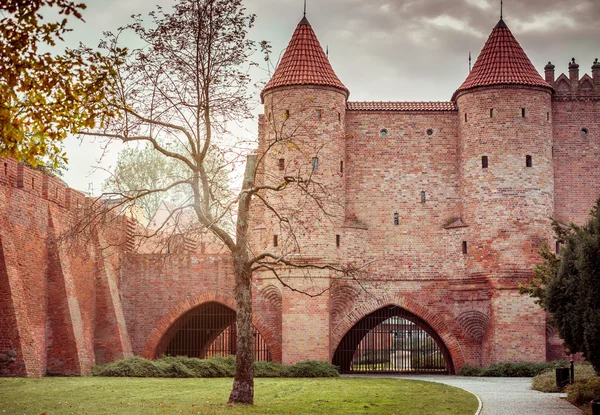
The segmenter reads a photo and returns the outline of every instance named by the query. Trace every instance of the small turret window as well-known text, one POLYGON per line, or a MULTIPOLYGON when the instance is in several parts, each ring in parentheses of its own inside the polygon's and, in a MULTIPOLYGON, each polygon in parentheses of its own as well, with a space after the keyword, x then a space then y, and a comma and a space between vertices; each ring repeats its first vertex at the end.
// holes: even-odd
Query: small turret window
POLYGON ((525 108, 521 108, 521 116, 524 118, 526 115, 526 110, 525 108))
POLYGON ((315 158, 312 158, 312 167, 313 171, 317 171, 319 167, 319 161, 317 157, 313 157, 315 158))
POLYGON ((464 118, 465 124, 468 120, 468 115, 466 112, 464 115, 464 118))
POLYGON ((494 109, 490 109, 490 118, 494 118, 495 114, 495 113, 494 109))
POLYGON ((340 173, 342 173, 343 175, 344 171, 344 162, 342 161, 340 161, 340 173))
POLYGON ((285 160, 284 158, 280 158, 279 161, 278 166, 279 164, 279 170, 283 171, 284 169, 285 171, 285 160))
POLYGON ((273 245, 274 247, 278 247, 278 235, 273 235, 273 245))
POLYGON ((481 160, 483 169, 487 169, 488 167, 488 156, 482 156, 481 160))
POLYGON ((532 162, 532 156, 530 155, 526 155, 526 167, 532 167, 533 163, 532 162))
POLYGON ((399 215, 398 213, 394 213, 394 225, 397 226, 399 225, 399 215))
POLYGON ((338 112, 338 122, 341 122, 341 113, 338 112))
POLYGON ((317 115, 318 119, 322 119, 322 111, 321 109, 317 109, 317 115))
POLYGON ((550 121, 550 112, 547 112, 547 121, 550 121))
POLYGON ((421 203, 424 204, 426 203, 426 193, 425 191, 421 191, 421 203))
POLYGON ((462 241, 462 252, 465 256, 468 252, 468 248, 467 241, 462 241))
POLYGON ((383 129, 380 129, 379 133, 380 137, 385 138, 388 136, 389 132, 386 128, 381 128, 383 129))
POLYGON ((341 237, 340 235, 336 235, 336 247, 339 248, 341 244, 341 237))

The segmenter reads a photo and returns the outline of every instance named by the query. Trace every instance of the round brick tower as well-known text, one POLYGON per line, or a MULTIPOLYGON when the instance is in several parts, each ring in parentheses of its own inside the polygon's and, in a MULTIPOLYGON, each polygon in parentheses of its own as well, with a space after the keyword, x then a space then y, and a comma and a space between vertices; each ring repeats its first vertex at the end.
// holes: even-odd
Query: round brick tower
MULTIPOLYGON (((318 265, 333 264, 343 257, 343 231, 345 204, 344 178, 345 150, 345 109, 349 92, 335 74, 311 26, 305 16, 299 23, 280 63, 261 95, 264 106, 264 113, 259 130, 259 182, 272 187, 286 187, 282 192, 268 191, 261 195, 264 200, 255 200, 254 204, 258 225, 261 234, 259 251, 275 253, 294 263, 318 265)), ((312 269, 292 267, 277 267, 277 276, 294 291, 282 287, 269 270, 262 270, 256 273, 256 282, 259 289, 273 283, 281 287, 281 339, 282 363, 289 364, 308 359, 330 360, 329 328, 330 302, 329 295, 323 295, 330 287, 332 273, 327 269, 312 269), (315 298, 310 298, 300 292, 316 294, 315 298)))
POLYGON ((279 212, 286 214, 293 213, 293 237, 275 216, 266 211, 264 220, 267 248, 327 261, 331 261, 339 256, 345 203, 343 165, 345 161, 344 127, 346 103, 349 92, 335 74, 308 20, 304 17, 298 25, 276 71, 265 87, 261 95, 264 106, 264 126, 260 140, 260 153, 269 148, 262 170, 264 183, 279 185, 284 181, 289 182, 284 192, 269 192, 269 202, 279 212))
POLYGON ((528 360, 545 360, 545 316, 528 298, 517 294, 518 283, 524 282, 532 273, 533 265, 540 261, 537 251, 542 243, 550 243, 551 231, 549 218, 553 213, 554 175, 552 153, 551 88, 538 73, 505 23, 501 18, 483 48, 470 74, 453 96, 459 108, 461 187, 463 202, 463 221, 469 225, 463 248, 467 261, 467 277, 486 279, 490 287, 497 288, 492 299, 492 326, 484 348, 495 361, 528 360), (511 343, 518 343, 520 347, 529 344, 532 350, 530 355, 511 356, 511 343), (532 328, 520 331, 516 323, 528 318, 532 328))

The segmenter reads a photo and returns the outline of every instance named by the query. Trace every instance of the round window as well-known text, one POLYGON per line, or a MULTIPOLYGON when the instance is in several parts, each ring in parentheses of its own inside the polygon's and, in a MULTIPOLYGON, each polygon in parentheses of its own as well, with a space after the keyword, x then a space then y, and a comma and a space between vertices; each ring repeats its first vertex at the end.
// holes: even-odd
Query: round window
POLYGON ((380 137, 384 138, 387 137, 389 133, 387 129, 385 128, 383 128, 379 131, 380 137))
POLYGON ((589 132, 587 128, 582 128, 580 133, 581 133, 582 136, 587 136, 589 132))
POLYGON ((434 132, 433 129, 430 128, 426 130, 426 132, 428 136, 432 136, 434 132))

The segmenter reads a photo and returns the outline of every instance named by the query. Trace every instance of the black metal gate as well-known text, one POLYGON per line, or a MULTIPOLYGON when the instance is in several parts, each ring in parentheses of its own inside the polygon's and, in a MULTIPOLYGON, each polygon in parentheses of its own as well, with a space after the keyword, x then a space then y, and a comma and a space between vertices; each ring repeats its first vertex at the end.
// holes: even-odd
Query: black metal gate
POLYGON ((333 357, 333 364, 339 367, 342 373, 453 373, 453 367, 449 353, 442 340, 433 329, 419 317, 397 306, 390 306, 378 310, 366 316, 353 327, 344 337, 340 343, 333 357))
MULTIPOLYGON (((156 355, 183 356, 203 358, 215 356, 222 356, 235 355, 237 350, 236 343, 236 312, 219 303, 206 303, 191 310, 176 321, 163 337, 157 348, 156 355)), ((255 361, 271 361, 272 357, 266 343, 256 328, 254 328, 255 348, 255 361)))

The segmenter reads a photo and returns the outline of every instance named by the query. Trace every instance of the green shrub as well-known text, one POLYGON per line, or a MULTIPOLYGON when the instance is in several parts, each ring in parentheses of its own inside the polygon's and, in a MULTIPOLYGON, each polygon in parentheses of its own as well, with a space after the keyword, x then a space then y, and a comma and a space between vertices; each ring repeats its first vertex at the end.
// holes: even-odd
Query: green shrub
POLYGON ((464 376, 500 377, 533 377, 538 375, 543 372, 551 370, 554 371, 555 367, 568 367, 568 362, 564 361, 554 361, 552 362, 529 362, 507 363, 499 363, 490 365, 489 367, 485 369, 477 366, 467 365, 463 366, 460 371, 460 374, 464 376))
MULTIPOLYGON (((539 374, 532 379, 532 389, 544 392, 560 392, 560 389, 556 385, 556 379, 555 368, 552 368, 539 374)), ((575 381, 585 380, 596 377, 593 367, 589 364, 582 363, 575 365, 575 381)))
POLYGON ((480 376, 481 374, 484 370, 484 368, 478 366, 472 365, 464 365, 460 370, 459 374, 462 376, 480 376))
POLYGON ((291 377, 295 378, 304 377, 310 378, 315 377, 340 377, 339 373, 336 367, 328 363, 314 360, 306 360, 290 366, 285 366, 282 372, 282 377, 291 377))
POLYGON ((162 374, 160 369, 156 367, 155 362, 138 356, 137 356, 115 361, 108 364, 93 367, 92 372, 93 376, 122 377, 161 377, 162 374))
MULTIPOLYGON (((120 360, 108 364, 95 366, 92 371, 93 376, 126 377, 137 377, 200 378, 233 377, 235 373, 235 356, 219 357, 214 357, 207 359, 190 358, 185 356, 164 356, 154 362, 140 357, 133 357, 120 360)), ((334 365, 323 362, 315 361, 304 361, 291 366, 285 366, 272 362, 254 362, 255 377, 336 377, 340 375, 334 365)))
POLYGON ((235 371, 235 357, 215 357, 207 359, 190 358, 185 356, 165 356, 155 361, 155 364, 162 369, 165 377, 193 377, 204 378, 227 377, 232 377, 235 371), (175 376, 170 376, 166 373, 173 373, 175 376), (187 376, 188 373, 193 376, 187 376))
POLYGON ((553 369, 557 367, 567 365, 567 362, 539 362, 535 363, 531 362, 521 362, 517 363, 499 363, 491 365, 479 375, 483 377, 533 377, 549 369, 553 369))
POLYGON ((254 363, 254 373, 255 377, 260 378, 276 378, 282 376, 283 366, 280 364, 271 362, 258 361, 254 363))
POLYGON ((387 363, 390 361, 390 350, 386 349, 387 350, 368 350, 362 351, 359 357, 355 360, 355 364, 364 365, 387 363))
POLYGON ((600 398, 600 377, 596 377, 585 380, 579 381, 572 385, 566 386, 567 399, 569 402, 580 407, 583 406, 587 406, 591 400, 600 398))
POLYGON ((437 351, 438 352, 426 353, 421 354, 417 352, 413 352, 411 358, 412 369, 445 369, 445 363, 443 358, 441 352, 437 351))

